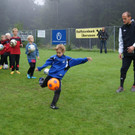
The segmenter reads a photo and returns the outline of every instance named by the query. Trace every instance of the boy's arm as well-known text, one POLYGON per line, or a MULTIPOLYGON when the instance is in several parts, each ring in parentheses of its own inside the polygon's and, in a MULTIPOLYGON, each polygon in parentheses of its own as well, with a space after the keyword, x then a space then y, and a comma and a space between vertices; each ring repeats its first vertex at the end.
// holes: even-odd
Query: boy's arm
POLYGON ((82 64, 88 61, 88 58, 72 58, 69 62, 69 67, 72 67, 77 65, 82 64))
POLYGON ((55 59, 52 58, 48 59, 44 65, 40 67, 37 67, 38 71, 40 71, 44 68, 45 68, 50 65, 52 65, 52 64, 54 60, 55 59))

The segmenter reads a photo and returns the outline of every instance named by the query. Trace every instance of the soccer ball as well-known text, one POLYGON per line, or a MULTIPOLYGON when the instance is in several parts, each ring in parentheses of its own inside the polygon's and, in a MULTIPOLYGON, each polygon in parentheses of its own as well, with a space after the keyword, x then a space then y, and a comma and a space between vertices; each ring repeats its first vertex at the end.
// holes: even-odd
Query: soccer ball
POLYGON ((48 75, 49 71, 49 69, 47 67, 44 71, 44 74, 48 75))
POLYGON ((8 69, 8 65, 6 64, 4 64, 3 67, 3 69, 8 69))
POLYGON ((4 49, 4 47, 1 43, 0 46, 0 51, 4 49))
POLYGON ((34 52, 35 50, 35 46, 33 45, 29 45, 28 48, 29 51, 34 52))
POLYGON ((51 78, 48 82, 47 85, 49 89, 54 91, 59 89, 60 85, 60 84, 59 80, 55 78, 51 78))
POLYGON ((14 39, 13 38, 10 42, 10 46, 13 47, 15 47, 17 45, 17 41, 14 39))

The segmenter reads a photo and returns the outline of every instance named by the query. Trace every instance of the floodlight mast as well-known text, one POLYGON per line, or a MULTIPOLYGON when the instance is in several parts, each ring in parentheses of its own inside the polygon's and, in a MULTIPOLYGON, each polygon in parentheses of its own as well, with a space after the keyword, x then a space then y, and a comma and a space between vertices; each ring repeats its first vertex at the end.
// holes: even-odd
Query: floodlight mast
POLYGON ((56 24, 57 28, 59 24, 59 6, 60 0, 51 0, 49 1, 56 2, 57 6, 57 26, 56 24))

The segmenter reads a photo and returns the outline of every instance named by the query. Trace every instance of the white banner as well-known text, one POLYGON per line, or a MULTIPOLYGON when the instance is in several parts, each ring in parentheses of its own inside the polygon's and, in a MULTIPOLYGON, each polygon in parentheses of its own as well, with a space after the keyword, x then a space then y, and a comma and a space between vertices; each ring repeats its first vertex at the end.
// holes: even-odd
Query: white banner
POLYGON ((45 38, 45 30, 38 30, 37 33, 37 37, 40 38, 45 38))

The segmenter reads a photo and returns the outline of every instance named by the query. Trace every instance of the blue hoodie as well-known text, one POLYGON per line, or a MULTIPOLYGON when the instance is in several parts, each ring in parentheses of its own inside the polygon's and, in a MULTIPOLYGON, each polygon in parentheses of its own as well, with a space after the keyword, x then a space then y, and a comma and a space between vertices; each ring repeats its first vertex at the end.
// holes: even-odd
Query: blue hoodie
POLYGON ((29 63, 33 60, 37 61, 36 60, 36 55, 38 57, 39 56, 39 52, 36 44, 34 43, 31 44, 35 46, 35 51, 30 53, 29 53, 28 49, 29 45, 31 45, 29 42, 26 46, 26 50, 25 54, 27 54, 27 58, 29 63))
POLYGON ((87 58, 72 58, 68 56, 63 55, 60 57, 56 56, 58 55, 54 55, 50 57, 45 63, 42 67, 37 67, 40 72, 43 68, 47 68, 46 67, 51 65, 51 67, 49 71, 49 74, 48 75, 52 77, 62 79, 67 71, 68 71, 69 68, 77 65, 82 64, 88 61, 87 58))

